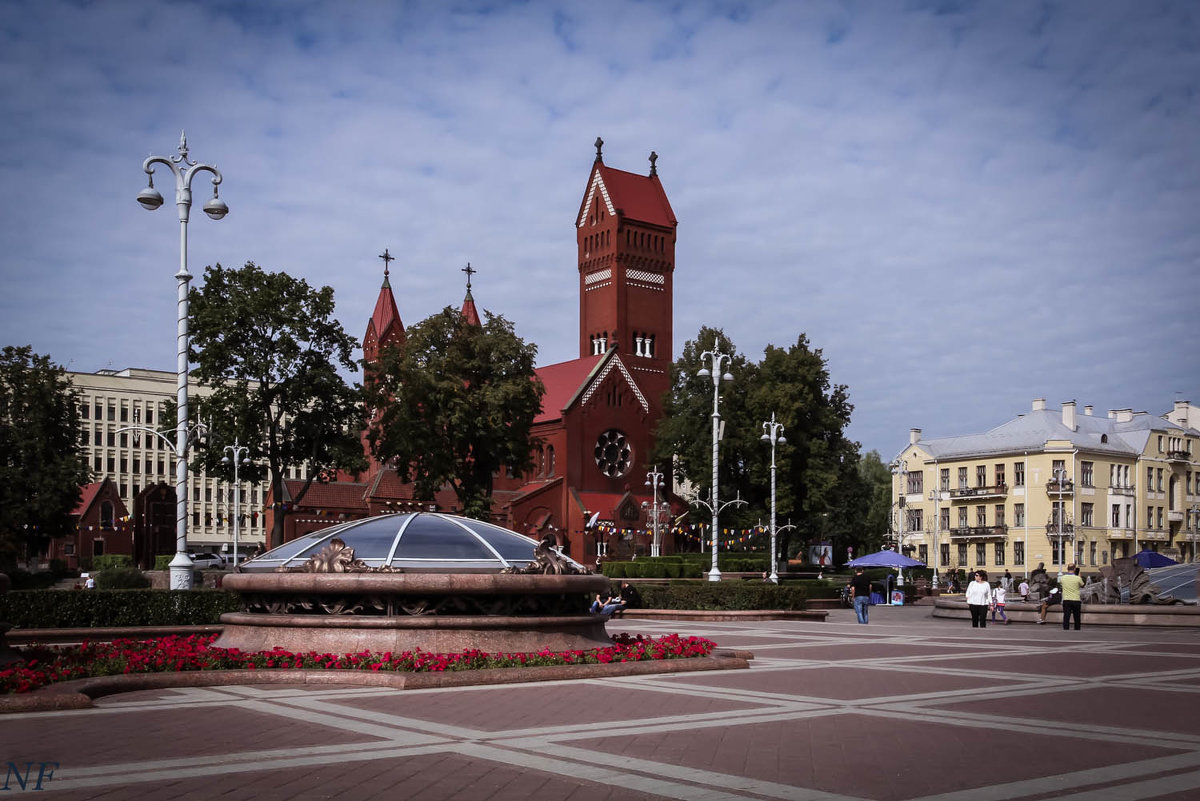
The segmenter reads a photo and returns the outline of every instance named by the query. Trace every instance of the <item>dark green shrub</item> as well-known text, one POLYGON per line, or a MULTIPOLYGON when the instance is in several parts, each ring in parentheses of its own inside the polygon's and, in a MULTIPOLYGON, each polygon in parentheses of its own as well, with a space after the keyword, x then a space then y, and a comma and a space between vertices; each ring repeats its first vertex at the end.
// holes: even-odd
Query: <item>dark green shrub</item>
POLYGON ((92 569, 96 571, 102 571, 114 568, 126 568, 132 566, 132 556, 121 554, 105 554, 93 557, 92 564, 92 569))
POLYGON ((728 610, 803 610, 808 596, 804 587, 791 585, 777 585, 759 581, 681 582, 665 584, 638 584, 637 588, 642 598, 644 608, 723 611, 728 610))
POLYGON ((158 555, 155 557, 154 570, 159 571, 164 571, 169 569, 169 564, 174 557, 174 554, 167 554, 163 555, 158 555))
POLYGON ((139 570, 133 567, 114 567, 103 570, 96 577, 96 588, 103 590, 144 589, 151 587, 151 581, 139 570))
POLYGON ((53 586, 58 580, 52 572, 42 572, 32 573, 22 570, 11 569, 5 571, 11 580, 11 589, 16 590, 39 590, 53 586))
POLYGON ((239 594, 230 591, 98 590, 66 591, 42 590, 14 591, 0 596, 0 619, 20 628, 72 628, 83 627, 203 625, 217 624, 222 613, 236 611, 239 606, 239 594))

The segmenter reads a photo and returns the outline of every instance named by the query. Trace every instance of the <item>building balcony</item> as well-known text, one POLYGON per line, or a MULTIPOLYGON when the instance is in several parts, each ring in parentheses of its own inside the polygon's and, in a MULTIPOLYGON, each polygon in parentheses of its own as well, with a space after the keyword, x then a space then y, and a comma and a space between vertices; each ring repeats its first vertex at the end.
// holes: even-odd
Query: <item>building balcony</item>
POLYGON ((1167 515, 1168 522, 1182 523, 1184 519, 1184 512, 1181 510, 1168 510, 1167 515))
POLYGON ((1115 540, 1130 541, 1134 538, 1134 531, 1131 529, 1115 529, 1111 528, 1107 530, 1107 539, 1111 541, 1115 540))
POLYGON ((1134 484, 1131 484, 1127 486, 1109 486, 1109 493, 1113 495, 1119 495, 1136 496, 1136 488, 1134 484))
POLYGON ((1073 494, 1074 488, 1074 484, 1073 480, 1065 480, 1061 482, 1054 480, 1047 482, 1047 494, 1053 496, 1060 496, 1069 494, 1073 494))
POLYGON ((971 487, 964 487, 949 490, 950 497, 951 501, 957 500, 1005 497, 1009 489, 1005 483, 993 486, 971 487))
POLYGON ((1046 532, 1048 537, 1053 538, 1060 535, 1066 538, 1074 537, 1074 526, 1073 521, 1069 518, 1065 518, 1061 520, 1051 516, 1046 525, 1046 532))
POLYGON ((951 540, 962 540, 1005 539, 1007 535, 1007 525, 999 526, 983 526, 950 528, 949 532, 951 540))
POLYGON ((1171 450, 1166 453, 1167 460, 1171 462, 1189 462, 1191 459, 1191 454, 1184 450, 1171 450))

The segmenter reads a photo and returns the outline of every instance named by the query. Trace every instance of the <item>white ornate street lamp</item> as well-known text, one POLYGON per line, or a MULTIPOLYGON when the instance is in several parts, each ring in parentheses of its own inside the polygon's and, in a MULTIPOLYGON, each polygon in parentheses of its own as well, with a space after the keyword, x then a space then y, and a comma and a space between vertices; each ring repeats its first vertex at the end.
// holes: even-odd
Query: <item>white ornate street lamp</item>
POLYGON ((777 540, 776 515, 776 461, 775 457, 777 444, 786 444, 786 439, 783 435, 784 425, 775 421, 775 415, 773 411, 771 420, 762 424, 764 431, 761 440, 771 444, 771 461, 770 465, 771 481, 770 537, 771 569, 769 578, 771 582, 778 584, 776 544, 777 540))
POLYGON ((246 455, 249 447, 240 445, 239 441, 235 438, 235 444, 231 446, 225 446, 224 451, 228 454, 232 454, 232 458, 228 455, 222 458, 222 463, 228 465, 232 462, 234 473, 234 519, 233 542, 233 568, 236 572, 239 560, 240 506, 240 498, 241 490, 239 476, 239 466, 249 466, 250 462, 246 455))
POLYGON ((1063 519, 1065 515, 1065 503, 1063 499, 1064 484, 1067 473, 1066 468, 1059 467, 1052 470, 1058 484, 1058 499, 1055 506, 1058 538, 1058 555, 1060 562, 1058 569, 1059 574, 1064 573, 1064 565, 1067 564, 1063 550, 1063 519))
POLYGON ((653 500, 651 505, 652 523, 652 533, 651 556, 656 557, 661 556, 661 544, 659 524, 659 489, 662 485, 663 475, 655 466, 653 470, 647 473, 646 486, 652 488, 653 500))
POLYGON ((719 457, 720 415, 719 411, 720 385, 722 381, 733 381, 733 375, 727 371, 722 372, 722 368, 731 361, 731 356, 715 351, 704 351, 701 356, 702 362, 708 361, 712 368, 705 366, 696 375, 704 378, 711 377, 714 385, 712 423, 712 486, 710 502, 705 502, 698 499, 692 502, 710 508, 712 515, 711 549, 712 559, 708 581, 721 581, 721 576, 718 565, 719 512, 727 506, 746 503, 740 497, 723 505, 719 503, 718 491, 719 477, 719 457))
POLYGON ((939 486, 930 490, 929 495, 930 500, 934 501, 934 515, 935 527, 933 544, 934 564, 932 579, 932 586, 935 590, 939 585, 939 580, 938 576, 940 567, 940 510, 939 505, 941 497, 941 490, 939 486))
POLYGON ((192 200, 191 181, 198 172, 212 173, 213 196, 202 209, 213 220, 221 220, 228 212, 228 207, 217 195, 222 176, 215 166, 197 163, 189 158, 185 133, 181 133, 178 155, 169 157, 151 156, 144 161, 143 169, 149 176, 148 187, 138 194, 137 200, 145 209, 153 211, 163 204, 163 197, 153 186, 154 165, 161 164, 171 171, 176 180, 176 201, 180 223, 180 269, 176 276, 178 287, 177 314, 177 415, 175 452, 176 462, 176 554, 170 565, 170 587, 177 590, 191 589, 193 582, 192 562, 187 553, 187 462, 188 440, 187 424, 188 404, 188 290, 191 277, 187 262, 187 228, 192 200))

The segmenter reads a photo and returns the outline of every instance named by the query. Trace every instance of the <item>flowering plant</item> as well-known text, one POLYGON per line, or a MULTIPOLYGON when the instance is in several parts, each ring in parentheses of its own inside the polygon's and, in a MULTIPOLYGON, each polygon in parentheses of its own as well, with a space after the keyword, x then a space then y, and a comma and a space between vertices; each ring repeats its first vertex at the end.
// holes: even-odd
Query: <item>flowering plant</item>
POLYGON ((436 654, 423 651, 338 653, 293 653, 280 649, 254 653, 211 647, 216 635, 172 636, 143 641, 127 639, 104 642, 86 642, 77 646, 26 650, 27 661, 0 671, 0 694, 25 693, 55 682, 108 675, 205 670, 301 670, 305 669, 422 672, 461 671, 474 669, 625 662, 699 657, 710 654, 716 645, 711 640, 674 634, 656 638, 617 634, 613 646, 584 650, 554 652, 548 649, 533 653, 489 653, 475 649, 453 654, 436 654))

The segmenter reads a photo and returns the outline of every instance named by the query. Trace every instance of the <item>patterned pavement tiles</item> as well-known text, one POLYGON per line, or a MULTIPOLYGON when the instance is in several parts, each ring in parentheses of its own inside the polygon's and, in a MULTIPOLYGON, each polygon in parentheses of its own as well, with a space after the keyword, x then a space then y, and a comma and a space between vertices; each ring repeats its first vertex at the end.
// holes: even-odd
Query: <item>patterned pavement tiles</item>
POLYGON ((12 771, 30 762, 58 762, 38 792, 47 799, 210 799, 258 801, 317 799, 615 801, 669 798, 705 801, 788 799, 819 801, 1123 801, 1200 799, 1200 632, 1118 627, 1065 633, 1059 627, 1019 625, 972 631, 960 621, 934 619, 921 607, 873 609, 870 626, 858 626, 849 610, 835 610, 825 623, 797 621, 712 622, 628 619, 610 623, 610 631, 695 634, 756 653, 750 670, 408 691, 368 687, 266 685, 145 691, 101 698, 94 709, 7 715, 0 719, 0 767, 8 766, 10 789, 20 789, 12 771))

